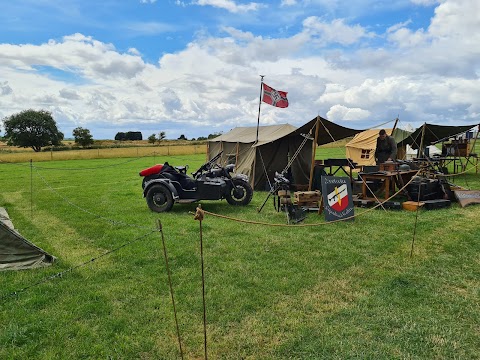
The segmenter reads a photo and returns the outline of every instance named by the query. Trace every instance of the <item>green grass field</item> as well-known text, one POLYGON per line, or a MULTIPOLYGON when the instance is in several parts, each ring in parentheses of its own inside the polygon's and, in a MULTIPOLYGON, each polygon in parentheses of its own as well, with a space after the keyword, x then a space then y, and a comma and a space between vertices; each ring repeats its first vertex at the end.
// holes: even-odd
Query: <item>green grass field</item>
MULTIPOLYGON (((284 226, 256 225, 207 215, 202 222, 204 254, 208 356, 212 359, 335 359, 356 358, 379 359, 479 359, 480 319, 480 205, 461 208, 455 203, 448 209, 414 212, 355 209, 355 222, 327 224, 322 216, 311 212, 301 226, 286 226, 285 214, 276 212, 271 199, 259 214, 256 210, 266 198, 267 192, 255 192, 252 203, 246 207, 232 207, 224 201, 202 202, 204 210, 237 219, 284 226), (416 243, 410 258, 412 239, 416 243)), ((185 359, 201 359, 204 355, 201 264, 200 259, 200 222, 193 219, 196 204, 174 206, 172 212, 159 214, 150 211, 142 197, 139 171, 156 163, 188 164, 193 172, 203 161, 206 155, 57 161, 14 164, 0 163, 0 206, 6 208, 17 230, 29 240, 58 258, 53 266, 34 270, 0 272, 0 359, 173 359, 180 358, 161 237, 155 222, 161 220, 167 248, 184 355, 185 359)), ((480 176, 472 172, 455 180, 456 184, 480 190, 480 176)), ((317 158, 344 157, 344 149, 330 148, 317 153, 317 158)))

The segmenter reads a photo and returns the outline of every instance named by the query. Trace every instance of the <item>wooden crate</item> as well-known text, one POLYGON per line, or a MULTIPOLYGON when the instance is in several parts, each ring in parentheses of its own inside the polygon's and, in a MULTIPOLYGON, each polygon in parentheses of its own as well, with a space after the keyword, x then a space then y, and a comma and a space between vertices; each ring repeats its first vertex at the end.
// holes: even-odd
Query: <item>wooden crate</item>
POLYGON ((294 204, 301 206, 314 207, 318 206, 320 202, 321 198, 321 194, 320 191, 316 190, 317 191, 300 191, 294 192, 294 204))

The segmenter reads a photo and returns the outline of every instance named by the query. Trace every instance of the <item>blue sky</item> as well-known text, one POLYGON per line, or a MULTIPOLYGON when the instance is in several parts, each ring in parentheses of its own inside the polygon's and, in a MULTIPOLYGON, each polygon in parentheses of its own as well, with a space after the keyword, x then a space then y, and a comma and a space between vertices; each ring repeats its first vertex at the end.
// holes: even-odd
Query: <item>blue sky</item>
POLYGON ((278 109, 262 103, 261 124, 285 123, 300 126, 318 114, 343 125, 355 128, 368 128, 399 117, 401 126, 418 126, 424 122, 443 124, 474 124, 479 122, 480 25, 478 0, 392 0, 388 1, 294 0, 247 1, 239 0, 128 0, 116 1, 64 0, 25 0, 1 1, 0 64, 0 118, 29 108, 50 110, 67 138, 77 126, 88 128, 96 139, 112 139, 118 131, 142 131, 144 138, 164 130, 169 138, 177 138, 182 134, 190 138, 226 131, 236 126, 255 126, 257 122, 260 75, 265 75, 265 83, 279 90, 287 91, 291 106, 285 109, 278 109))

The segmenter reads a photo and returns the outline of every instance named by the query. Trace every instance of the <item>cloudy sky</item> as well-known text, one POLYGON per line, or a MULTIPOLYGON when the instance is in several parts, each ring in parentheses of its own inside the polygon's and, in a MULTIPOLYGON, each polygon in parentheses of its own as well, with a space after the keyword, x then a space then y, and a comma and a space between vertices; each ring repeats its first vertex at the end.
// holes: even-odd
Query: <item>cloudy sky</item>
POLYGON ((262 125, 285 123, 300 126, 318 114, 340 124, 358 129, 371 127, 399 117, 401 125, 418 126, 425 122, 440 124, 474 124, 480 122, 480 1, 475 0, 182 0, 0 0, 0 119, 29 108, 51 111, 61 131, 70 138, 74 128, 80 126, 90 130, 95 139, 112 139, 118 131, 142 131, 144 138, 163 130, 171 140, 183 134, 189 139, 229 130, 236 126, 256 126, 260 91, 260 75, 265 75, 264 82, 275 89, 288 92, 290 106, 284 110, 262 103, 260 121, 262 125))

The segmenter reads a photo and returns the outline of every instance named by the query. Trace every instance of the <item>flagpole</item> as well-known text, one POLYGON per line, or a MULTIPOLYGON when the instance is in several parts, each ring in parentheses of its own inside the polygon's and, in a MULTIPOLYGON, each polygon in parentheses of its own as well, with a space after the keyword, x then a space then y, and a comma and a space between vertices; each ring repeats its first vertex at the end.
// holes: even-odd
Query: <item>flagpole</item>
POLYGON ((258 143, 259 129, 260 114, 262 98, 263 82, 264 75, 260 75, 261 79, 260 91, 259 104, 258 113, 257 124, 256 135, 256 139, 255 143, 258 143))

